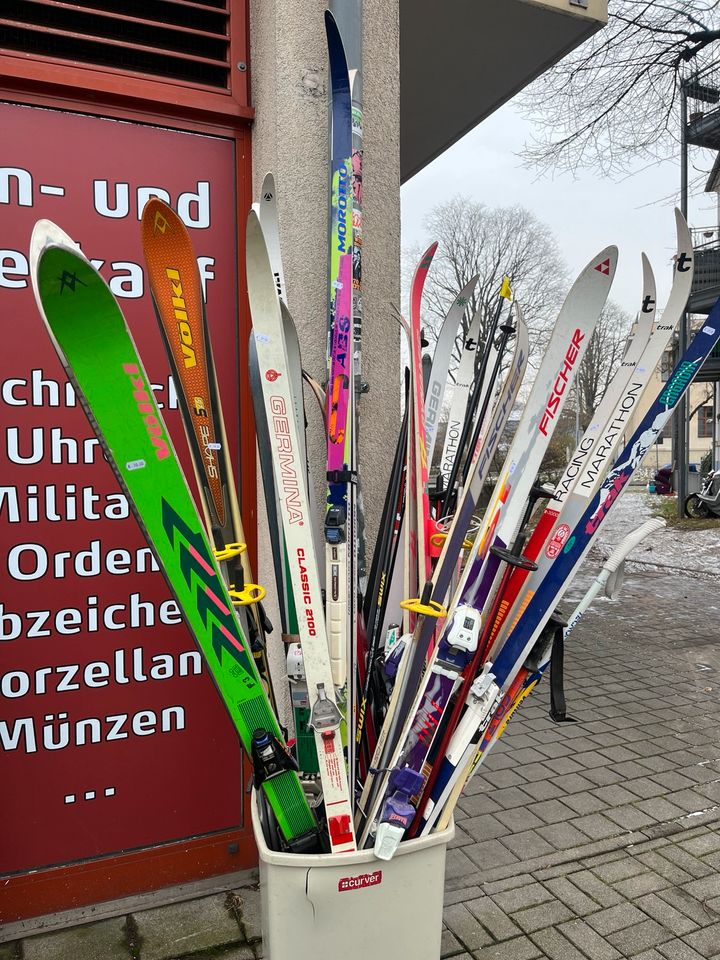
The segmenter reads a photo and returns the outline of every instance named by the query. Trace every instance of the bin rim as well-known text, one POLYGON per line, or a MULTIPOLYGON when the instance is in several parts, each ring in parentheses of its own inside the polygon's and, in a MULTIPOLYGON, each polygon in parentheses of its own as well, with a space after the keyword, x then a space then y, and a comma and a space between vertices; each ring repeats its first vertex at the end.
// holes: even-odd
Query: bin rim
MULTIPOLYGON (((374 863, 380 866, 388 861, 377 858, 372 849, 343 854, 297 854, 274 851, 269 848, 265 840, 257 809, 256 792, 253 787, 251 802, 251 818, 254 836, 261 862, 269 864, 303 868, 312 867, 327 867, 348 866, 369 863, 374 863)), ((447 846, 455 836, 454 818, 450 823, 444 830, 424 836, 404 841, 400 843, 393 859, 441 844, 447 846)))

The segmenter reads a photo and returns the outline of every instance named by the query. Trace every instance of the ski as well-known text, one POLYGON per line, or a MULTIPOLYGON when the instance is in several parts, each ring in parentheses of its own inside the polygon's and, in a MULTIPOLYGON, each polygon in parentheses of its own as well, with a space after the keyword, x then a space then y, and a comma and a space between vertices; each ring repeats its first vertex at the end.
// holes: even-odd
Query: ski
MULTIPOLYGON (((517 620, 490 668, 500 689, 505 693, 511 689, 526 660, 532 656, 534 646, 542 641, 543 630, 558 603, 570 585, 597 532, 627 485, 635 470, 655 441, 705 360, 720 338, 720 301, 718 301, 633 434, 595 495, 588 500, 585 508, 545 576, 530 593, 521 617, 517 620)), ((458 744, 453 751, 456 759, 451 761, 446 754, 437 782, 442 788, 440 795, 430 796, 437 810, 443 795, 453 791, 459 778, 464 782, 480 762, 484 748, 474 749, 471 744, 462 752, 458 744)), ((428 810, 423 815, 427 822, 428 810)))
MULTIPOLYGON (((418 592, 419 584, 425 581, 428 572, 429 556, 426 548, 429 529, 429 501, 427 489, 428 467, 425 452, 425 428, 424 395, 421 340, 421 306, 423 290, 438 243, 433 243, 420 258, 412 278, 410 293, 410 323, 400 316, 399 320, 407 335, 410 355, 410 415, 407 442, 407 462, 406 507, 404 522, 405 559, 404 578, 405 596, 413 596, 418 592)), ((414 627, 414 616, 407 610, 403 619, 408 630, 414 627)))
MULTIPOLYGON (((489 623, 487 618, 481 635, 481 616, 491 596, 501 561, 524 565, 521 559, 512 559, 507 550, 521 522, 532 486, 577 371, 609 292, 617 259, 616 248, 607 248, 598 255, 579 276, 562 307, 540 367, 524 406, 524 410, 494 491, 487 507, 449 611, 435 656, 430 662, 423 684, 416 697, 400 740, 400 747, 389 764, 391 768, 411 768, 417 772, 419 779, 417 794, 422 792, 426 775, 432 776, 426 763, 437 735, 439 756, 443 756, 442 745, 443 729, 451 730, 482 661, 489 623), (456 704, 446 721, 444 712, 457 688, 456 704), (598 264, 607 265, 607 270, 597 271, 598 264)), ((391 853, 385 830, 377 836, 376 855, 382 845, 391 853)))
POLYGON ((220 566, 228 569, 228 585, 236 605, 241 603, 241 616, 272 703, 276 707, 267 658, 265 635, 268 625, 260 603, 253 602, 260 590, 254 583, 248 558, 222 409, 197 261, 190 237, 180 217, 159 198, 151 198, 142 210, 141 233, 152 300, 178 394, 178 401, 191 455, 207 529, 217 550, 231 557, 220 566))
MULTIPOLYGON (((397 677, 393 693, 394 707, 389 709, 379 737, 373 767, 387 772, 425 669, 428 650, 435 630, 437 616, 447 616, 444 604, 471 519, 480 496, 488 470, 524 375, 528 356, 528 342, 527 327, 518 315, 514 352, 509 372, 493 418, 493 425, 481 455, 474 457, 472 474, 446 539, 434 573, 434 579, 426 584, 421 597, 405 601, 405 605, 413 606, 418 616, 416 626, 404 658, 404 669, 397 677)), ((385 792, 387 776, 382 774, 366 781, 359 809, 360 823, 363 827, 362 842, 366 840, 378 811, 379 804, 385 792)))
POLYGON ((315 852, 318 847, 316 825, 251 654, 181 469, 145 372, 119 306, 105 281, 63 234, 45 220, 37 222, 31 243, 31 276, 38 307, 53 344, 139 524, 182 611, 185 622, 203 654, 211 674, 253 766, 256 784, 265 794, 287 845, 296 851, 315 852))
MULTIPOLYGON (((535 528, 525 551, 528 557, 538 561, 539 568, 531 580, 536 584, 544 575, 570 529, 582 512, 585 502, 596 490, 610 464, 632 410, 637 406, 661 357, 668 345, 687 302, 692 283, 693 267, 691 236, 682 214, 676 209, 677 249, 673 284, 668 302, 660 320, 653 325, 652 332, 647 339, 647 325, 655 316, 655 283, 648 261, 644 257, 644 289, 636 337, 583 437, 570 460, 563 476, 557 485, 552 502, 544 511, 535 528)), ((494 650, 500 645, 522 609, 524 601, 520 596, 527 575, 518 570, 512 579, 500 610, 498 622, 493 629, 494 650)))
POLYGON ((450 516, 459 498, 460 492, 457 482, 459 475, 466 481, 477 445, 479 433, 482 425, 482 415, 476 416, 482 399, 486 409, 488 405, 488 397, 481 394, 491 355, 490 345, 494 342, 501 318, 503 303, 512 299, 512 292, 509 278, 505 276, 502 282, 496 307, 490 322, 486 348, 483 355, 480 367, 475 379, 475 388, 471 394, 458 444, 458 450, 449 473, 442 509, 442 516, 450 516), (473 422, 477 427, 473 431, 473 422))
POLYGON ((327 391, 328 414, 327 433, 327 469, 328 489, 325 525, 326 581, 326 619, 335 687, 346 686, 351 632, 349 597, 352 590, 352 542, 349 536, 352 521, 348 522, 351 508, 350 488, 353 480, 351 447, 353 442, 351 395, 353 388, 352 297, 351 158, 351 104, 348 71, 341 39, 332 15, 326 11, 325 21, 330 62, 332 112, 330 267, 329 301, 330 335, 328 348, 329 376, 327 391))
POLYGON ((317 564, 311 530, 308 498, 293 408, 292 386, 289 379, 281 307, 260 224, 256 214, 252 210, 248 216, 246 245, 248 290, 258 361, 270 432, 275 482, 279 495, 280 510, 295 603, 299 613, 298 622, 311 714, 310 722, 315 738, 332 852, 349 852, 356 848, 352 820, 352 811, 340 732, 342 717, 336 703, 317 564))
MULTIPOLYGON (((482 312, 480 308, 473 317, 463 342, 447 423, 445 437, 438 468, 442 491, 447 490, 447 481, 452 471, 455 458, 459 451, 459 442, 468 408, 470 391, 475 375, 477 352, 482 316, 482 312)), ((489 364, 491 370, 494 364, 489 364)))
MULTIPOLYGON (((431 365, 428 386, 425 396, 425 440, 426 456, 429 470, 433 460, 438 431, 448 380, 448 373, 453 351, 458 335, 458 331, 478 280, 476 274, 459 292, 446 314, 439 331, 431 365)), ((470 343, 467 337, 463 344, 470 343)))

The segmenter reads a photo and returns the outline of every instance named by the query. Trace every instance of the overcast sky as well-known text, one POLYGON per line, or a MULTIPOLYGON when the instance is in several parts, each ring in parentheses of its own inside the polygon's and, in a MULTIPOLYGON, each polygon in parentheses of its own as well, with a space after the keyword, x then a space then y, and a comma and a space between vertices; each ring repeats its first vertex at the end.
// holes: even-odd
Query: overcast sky
MULTIPOLYGON (((673 206, 679 203, 679 159, 644 168, 618 183, 584 171, 578 180, 567 174, 538 180, 535 172, 522 166, 518 154, 533 129, 510 102, 502 107, 402 187, 402 235, 404 248, 432 240, 423 227, 423 218, 436 205, 459 194, 491 206, 520 204, 531 211, 554 232, 573 279, 594 255, 611 242, 619 247, 619 265, 610 296, 634 317, 641 297, 641 250, 647 252, 656 275, 659 308, 664 308, 671 282, 671 258, 675 249, 673 206)), ((690 201, 689 218, 691 227, 717 226, 716 195, 701 193, 690 201)), ((709 160, 701 151, 691 150, 690 161, 707 170, 709 160)))

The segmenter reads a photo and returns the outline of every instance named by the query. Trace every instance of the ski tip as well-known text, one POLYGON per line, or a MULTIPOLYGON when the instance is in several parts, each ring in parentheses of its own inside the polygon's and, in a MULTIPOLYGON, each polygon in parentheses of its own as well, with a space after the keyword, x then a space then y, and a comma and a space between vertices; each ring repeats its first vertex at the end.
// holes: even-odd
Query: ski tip
POLYGON ((84 257, 78 243, 74 240, 54 222, 48 219, 39 219, 34 225, 31 236, 29 254, 30 271, 32 276, 36 271, 38 263, 43 250, 50 246, 62 246, 70 248, 84 257))
POLYGON ((267 172, 263 179, 261 189, 261 201, 268 203, 276 199, 276 184, 274 174, 273 172, 267 172))
POLYGON ((619 253, 617 245, 609 245, 592 259, 581 275, 599 276, 607 279, 608 284, 612 283, 618 262, 618 255, 619 253))
POLYGON ((692 248, 692 242, 690 233, 686 219, 678 208, 675 208, 676 229, 677 237, 677 256, 684 254, 690 257, 692 248))

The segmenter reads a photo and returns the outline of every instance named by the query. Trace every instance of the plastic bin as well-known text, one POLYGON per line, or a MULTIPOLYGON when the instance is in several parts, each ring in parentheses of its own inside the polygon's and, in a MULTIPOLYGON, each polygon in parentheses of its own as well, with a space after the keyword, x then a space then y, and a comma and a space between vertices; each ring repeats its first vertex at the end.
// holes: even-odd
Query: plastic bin
POLYGON ((452 822, 446 830, 402 843, 391 861, 378 860, 371 850, 342 855, 294 855, 271 851, 265 842, 253 797, 252 823, 260 859, 262 925, 265 960, 395 960, 408 956, 416 960, 438 960, 440 954, 446 850, 456 831, 452 822))

